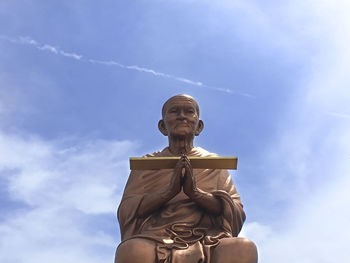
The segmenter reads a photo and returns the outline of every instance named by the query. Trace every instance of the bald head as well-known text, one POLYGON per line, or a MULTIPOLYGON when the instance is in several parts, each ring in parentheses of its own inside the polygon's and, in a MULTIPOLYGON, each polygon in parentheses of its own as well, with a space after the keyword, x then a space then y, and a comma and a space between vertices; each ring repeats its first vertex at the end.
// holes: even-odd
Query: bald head
POLYGON ((170 103, 171 102, 175 100, 182 99, 185 101, 187 101, 191 102, 194 106, 197 112, 198 118, 199 116, 200 111, 199 110, 199 106, 195 99, 191 96, 186 94, 180 94, 173 96, 166 101, 163 105, 162 110, 162 117, 163 119, 167 110, 167 108, 170 103))

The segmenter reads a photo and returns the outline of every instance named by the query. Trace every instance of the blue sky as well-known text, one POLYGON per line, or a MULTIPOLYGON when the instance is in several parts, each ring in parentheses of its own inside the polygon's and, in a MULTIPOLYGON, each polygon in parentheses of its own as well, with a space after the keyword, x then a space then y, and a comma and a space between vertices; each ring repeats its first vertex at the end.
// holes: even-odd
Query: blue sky
POLYGON ((346 248, 350 218, 348 190, 350 186, 350 98, 348 70, 350 66, 350 23, 348 17, 350 5, 346 0, 271 1, 211 0, 86 1, 2 0, 0 4, 0 261, 5 263, 36 262, 112 262, 115 249, 120 240, 119 228, 115 214, 129 171, 128 158, 159 150, 166 146, 168 140, 156 130, 163 102, 171 96, 180 93, 187 93, 198 99, 205 128, 194 144, 224 156, 238 155, 238 169, 233 176, 245 207, 248 218, 241 234, 258 243, 260 262, 273 263, 320 263, 347 262, 349 258, 346 248))

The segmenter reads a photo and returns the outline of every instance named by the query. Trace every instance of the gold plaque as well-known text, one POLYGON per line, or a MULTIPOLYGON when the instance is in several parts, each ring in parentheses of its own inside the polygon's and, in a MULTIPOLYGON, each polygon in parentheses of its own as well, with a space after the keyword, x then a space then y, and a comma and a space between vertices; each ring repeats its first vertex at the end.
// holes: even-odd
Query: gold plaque
MULTIPOLYGON (((170 169, 174 169, 176 164, 180 157, 130 157, 130 170, 149 170, 170 169)), ((237 169, 237 157, 192 157, 188 156, 189 161, 190 160, 191 164, 194 169, 237 169)))

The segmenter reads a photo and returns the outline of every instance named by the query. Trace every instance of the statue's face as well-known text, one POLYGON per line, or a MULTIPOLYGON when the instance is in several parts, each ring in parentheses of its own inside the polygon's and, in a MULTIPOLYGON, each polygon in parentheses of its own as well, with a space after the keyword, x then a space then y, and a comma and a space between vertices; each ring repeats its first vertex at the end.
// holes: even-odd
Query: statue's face
POLYGON ((173 98, 167 102, 163 119, 165 128, 168 136, 182 137, 198 135, 200 132, 198 124, 199 124, 199 114, 196 108, 197 104, 191 97, 179 96, 173 98))

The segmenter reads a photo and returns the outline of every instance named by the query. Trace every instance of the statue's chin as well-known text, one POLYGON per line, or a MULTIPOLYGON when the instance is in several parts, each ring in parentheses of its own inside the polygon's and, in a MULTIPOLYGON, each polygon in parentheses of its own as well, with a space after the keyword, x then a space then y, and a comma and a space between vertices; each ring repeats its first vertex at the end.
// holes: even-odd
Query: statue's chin
POLYGON ((191 128, 187 127, 178 127, 171 132, 171 137, 176 138, 181 138, 181 139, 194 137, 194 132, 191 128))
POLYGON ((178 132, 171 134, 170 137, 172 140, 187 140, 193 138, 194 138, 194 134, 193 133, 183 132, 178 132))

